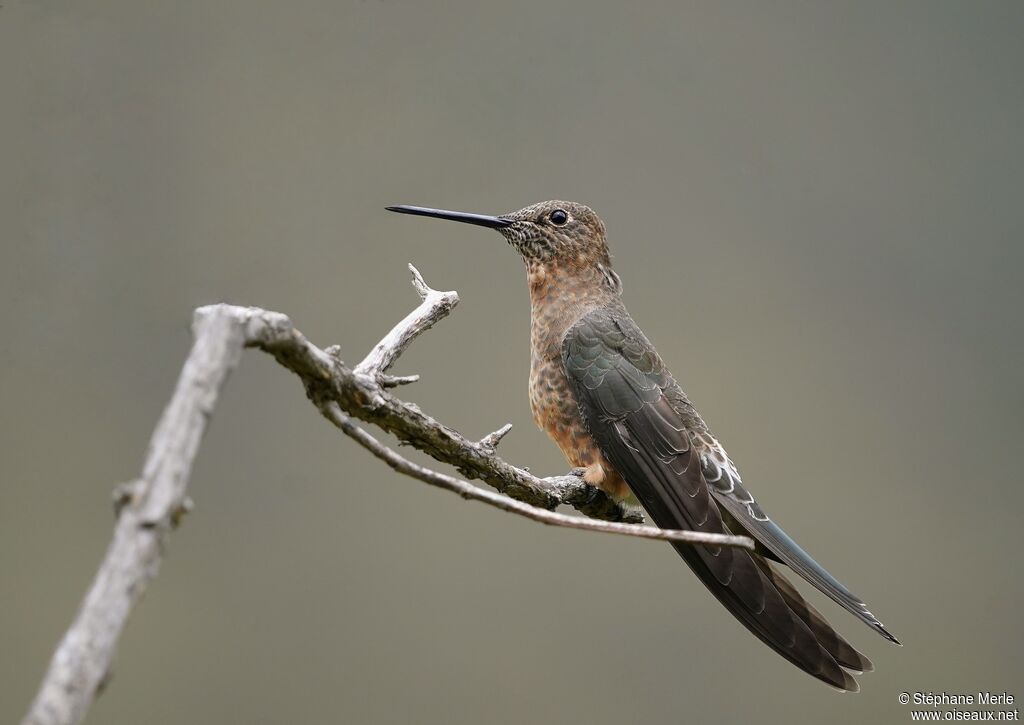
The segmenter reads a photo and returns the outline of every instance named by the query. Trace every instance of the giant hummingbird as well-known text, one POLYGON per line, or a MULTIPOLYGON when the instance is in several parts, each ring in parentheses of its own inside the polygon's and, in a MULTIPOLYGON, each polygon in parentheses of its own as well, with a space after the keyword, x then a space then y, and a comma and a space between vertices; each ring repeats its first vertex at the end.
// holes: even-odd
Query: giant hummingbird
POLYGON ((731 614, 773 650, 810 675, 844 692, 860 689, 853 675, 873 669, 871 662, 843 638, 782 574, 786 566, 891 642, 899 644, 863 602, 806 553, 769 517, 742 483, 739 472, 622 302, 622 284, 612 265, 603 221, 588 207, 577 203, 548 200, 499 217, 411 206, 387 207, 391 211, 457 221, 497 229, 526 263, 531 305, 531 363, 529 395, 534 420, 554 441, 587 482, 620 500, 632 493, 660 528, 749 535, 756 543, 756 551, 673 542, 674 548, 708 589, 731 614))

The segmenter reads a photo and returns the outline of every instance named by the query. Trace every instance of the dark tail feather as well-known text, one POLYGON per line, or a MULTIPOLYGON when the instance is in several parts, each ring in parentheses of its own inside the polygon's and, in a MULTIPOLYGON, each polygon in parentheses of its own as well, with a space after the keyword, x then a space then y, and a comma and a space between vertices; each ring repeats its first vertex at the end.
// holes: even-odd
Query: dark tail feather
MULTIPOLYGON (((868 609, 864 602, 850 591, 809 555, 771 519, 755 519, 749 515, 745 505, 734 496, 717 493, 715 497, 717 502, 724 507, 731 520, 737 522, 740 528, 772 553, 771 558, 789 566, 794 572, 831 598, 885 638, 897 645, 901 644, 868 609)), ((746 490, 742 489, 743 495, 753 499, 746 490)))
POLYGON ((777 588, 773 579, 754 561, 760 557, 740 550, 721 549, 719 553, 732 552, 733 575, 729 584, 722 584, 704 561, 697 547, 684 544, 673 544, 675 549, 717 599, 750 631, 776 652, 810 675, 841 691, 857 692, 860 688, 855 679, 841 667, 830 651, 818 640, 815 630, 791 609, 784 594, 777 588), (751 602, 760 598, 761 608, 751 606, 751 602))
POLYGON ((767 561, 755 556, 755 561, 761 569, 777 588, 791 610, 804 621, 822 647, 842 666, 857 674, 873 671, 873 665, 867 657, 858 651, 841 636, 815 607, 806 601, 797 589, 767 561))

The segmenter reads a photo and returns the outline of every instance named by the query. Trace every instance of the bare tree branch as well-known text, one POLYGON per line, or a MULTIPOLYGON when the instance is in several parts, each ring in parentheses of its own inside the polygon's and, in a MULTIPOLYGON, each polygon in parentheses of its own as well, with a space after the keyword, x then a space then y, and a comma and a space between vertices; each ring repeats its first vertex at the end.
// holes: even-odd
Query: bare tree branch
POLYGON ((151 438, 141 478, 118 487, 115 504, 119 512, 113 538, 97 574, 73 622, 53 656, 39 692, 23 722, 34 725, 80 722, 108 673, 115 646, 128 617, 149 581, 157 575, 163 553, 163 539, 187 506, 185 494, 192 464, 208 419, 226 377, 239 361, 246 335, 237 315, 226 313, 196 315, 193 327, 195 340, 172 397, 151 438))
POLYGON ((482 438, 477 444, 490 451, 494 451, 503 438, 512 430, 512 423, 508 423, 482 438))
POLYGON ((451 476, 437 472, 412 462, 382 444, 373 436, 355 424, 341 410, 334 401, 324 405, 323 414, 340 429, 396 471, 457 494, 465 499, 480 501, 505 511, 519 515, 541 523, 562 527, 601 532, 658 540, 681 541, 693 544, 720 545, 752 549, 749 538, 692 531, 662 529, 655 527, 582 518, 545 510, 476 486, 451 476))
POLYGON ((456 291, 441 292, 432 289, 427 285, 419 272, 413 265, 407 265, 413 276, 413 286, 423 302, 394 327, 355 368, 355 374, 375 376, 378 380, 384 375, 415 338, 431 327, 438 321, 449 314, 460 300, 456 291))
MULTIPOLYGON (((560 476, 541 479, 500 459, 487 441, 474 442, 422 412, 416 405, 396 398, 386 390, 389 380, 384 373, 416 337, 449 314, 457 302, 457 293, 438 292, 428 287, 412 265, 413 283, 423 302, 393 328, 364 360, 351 370, 341 362, 334 347, 324 351, 309 343, 284 315, 247 308, 251 314, 268 316, 262 329, 252 328, 248 344, 265 350, 304 381, 308 396, 319 406, 325 400, 335 400, 343 410, 354 417, 377 426, 444 463, 454 466, 469 479, 480 479, 503 493, 525 503, 551 510, 562 504, 569 505, 592 518, 629 523, 643 523, 643 516, 639 509, 618 502, 576 476, 560 476)), ((228 305, 199 308, 198 313, 228 305)))
POLYGON ((194 344, 182 370, 173 395, 151 438, 141 477, 115 490, 116 526, 111 544, 72 624, 56 649, 37 695, 22 725, 61 725, 80 722, 109 674, 116 643, 130 614, 148 583, 158 574, 167 536, 192 505, 186 494, 193 461, 220 390, 245 346, 263 349, 303 380, 308 397, 328 420, 398 472, 454 493, 550 525, 673 541, 753 549, 751 538, 637 526, 643 516, 572 475, 541 479, 500 459, 494 449, 512 427, 507 424, 475 443, 423 413, 416 405, 396 399, 385 389, 413 382, 418 376, 391 376, 387 372, 411 341, 449 313, 458 302, 457 293, 432 290, 410 264, 421 304, 389 332, 355 368, 345 367, 332 347, 325 351, 312 344, 280 313, 221 304, 196 309, 193 324, 194 344), (495 488, 497 493, 409 461, 384 445, 351 420, 351 416, 371 423, 473 478, 479 478, 495 488), (571 505, 596 521, 552 512, 560 504, 571 505))

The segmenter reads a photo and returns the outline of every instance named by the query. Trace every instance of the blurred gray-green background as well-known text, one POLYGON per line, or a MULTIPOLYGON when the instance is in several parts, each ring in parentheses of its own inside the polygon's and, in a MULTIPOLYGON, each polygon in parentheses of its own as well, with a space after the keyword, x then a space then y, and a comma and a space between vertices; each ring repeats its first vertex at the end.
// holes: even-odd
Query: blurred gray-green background
POLYGON ((628 304, 740 466, 747 484, 790 533, 865 599, 907 646, 895 649, 820 597, 814 599, 877 664, 859 695, 839 697, 768 651, 718 606, 666 545, 542 527, 397 477, 318 418, 295 379, 262 354, 249 352, 219 402, 193 474, 195 508, 171 543, 164 569, 123 636, 112 685, 92 709, 90 723, 452 723, 909 722, 900 691, 1022 691, 1021 479, 1024 221, 1024 5, 1018 2, 508 3, 62 2, 3 0, 0 26, 0 722, 21 717, 111 535, 111 487, 134 476, 188 349, 192 308, 219 299, 284 311, 319 345, 338 343, 353 362, 416 303, 404 264, 415 262, 435 288, 460 290, 461 307, 400 360, 397 372, 424 376, 402 394, 471 437, 512 421, 502 454, 545 475, 566 469, 558 451, 531 423, 527 402, 528 310, 522 265, 494 232, 384 213, 384 205, 407 202, 498 214, 549 197, 587 202, 604 217, 628 304))

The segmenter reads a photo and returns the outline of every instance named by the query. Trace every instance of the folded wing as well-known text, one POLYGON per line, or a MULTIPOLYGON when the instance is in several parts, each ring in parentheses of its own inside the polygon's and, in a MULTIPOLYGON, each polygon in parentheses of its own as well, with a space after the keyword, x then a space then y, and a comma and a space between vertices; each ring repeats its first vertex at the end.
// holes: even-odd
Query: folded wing
MULTIPOLYGON (((692 445, 688 425, 673 404, 685 398, 649 343, 627 314, 601 310, 588 314, 569 330, 562 344, 563 365, 590 433, 659 527, 731 534, 704 475, 698 453, 692 445)), ((857 691, 858 684, 844 668, 863 671, 870 668, 870 662, 847 643, 762 556, 741 550, 673 544, 674 548, 721 603, 755 635, 802 670, 840 690, 857 691)))
POLYGON ((811 557, 773 521, 767 516, 754 498, 744 487, 736 469, 718 442, 706 433, 697 436, 694 441, 704 475, 713 497, 743 532, 749 535, 767 550, 773 558, 785 564, 820 591, 827 595, 884 637, 894 643, 900 643, 868 609, 864 602, 850 591, 811 557))

